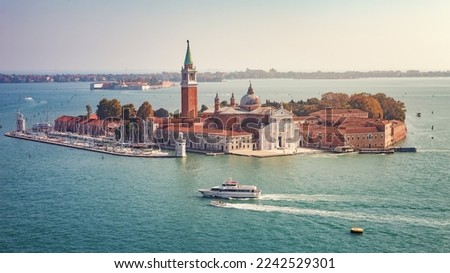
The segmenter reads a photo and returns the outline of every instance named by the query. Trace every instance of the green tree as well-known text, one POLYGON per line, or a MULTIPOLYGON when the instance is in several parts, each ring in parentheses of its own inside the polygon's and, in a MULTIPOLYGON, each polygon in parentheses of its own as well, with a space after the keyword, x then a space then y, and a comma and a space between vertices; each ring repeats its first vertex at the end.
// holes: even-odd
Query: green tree
POLYGON ((202 104, 200 112, 203 112, 209 109, 205 104, 202 104))
POLYGON ((143 120, 147 120, 148 117, 153 117, 154 113, 152 106, 148 101, 144 101, 139 108, 137 112, 137 117, 141 118, 143 120))
POLYGON ((87 118, 89 118, 91 116, 92 112, 92 107, 90 105, 86 105, 87 118))
POLYGON ((122 110, 125 109, 129 109, 131 117, 132 116, 136 116, 136 114, 137 112, 135 107, 133 103, 129 103, 127 104, 126 104, 122 106, 122 110))
POLYGON ((391 97, 387 97, 385 93, 379 93, 373 96, 377 99, 381 106, 383 110, 384 118, 389 120, 393 120, 393 119, 402 121, 402 123, 405 119, 405 113, 406 111, 404 103, 400 101, 397 101, 391 97))
POLYGON ((380 104, 377 99, 369 94, 365 93, 358 93, 360 94, 355 94, 350 97, 350 101, 349 103, 352 108, 360 109, 361 110, 366 111, 370 114, 368 114, 369 118, 383 118, 383 109, 382 109, 380 104))
POLYGON ((99 118, 103 120, 110 117, 117 117, 121 115, 121 107, 120 103, 121 102, 116 99, 109 100, 105 98, 104 98, 98 103, 96 113, 99 118))
POLYGON ((162 108, 160 108, 154 112, 154 116, 157 117, 164 118, 169 117, 169 113, 166 109, 162 108))
POLYGON ((121 105, 120 101, 119 101, 116 99, 112 99, 110 102, 110 106, 112 111, 112 114, 116 115, 114 116, 119 116, 121 113, 121 105))
POLYGON ((349 108, 349 102, 350 98, 349 95, 342 93, 337 93, 329 92, 323 94, 320 103, 322 106, 321 108, 331 107, 334 109, 344 109, 349 108))

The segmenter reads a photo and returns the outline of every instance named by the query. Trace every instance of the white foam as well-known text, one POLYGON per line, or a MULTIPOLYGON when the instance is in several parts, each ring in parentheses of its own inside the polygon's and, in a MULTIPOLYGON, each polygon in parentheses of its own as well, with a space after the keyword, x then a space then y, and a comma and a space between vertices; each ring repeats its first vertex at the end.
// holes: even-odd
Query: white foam
POLYGON ((226 207, 237 209, 264 212, 274 212, 291 214, 296 215, 302 215, 328 217, 344 219, 352 221, 369 221, 381 223, 387 223, 400 222, 424 226, 438 226, 443 227, 450 225, 450 221, 441 221, 423 218, 418 218, 413 216, 393 215, 383 215, 369 214, 357 212, 334 211, 328 210, 308 209, 296 207, 267 205, 244 203, 229 203, 226 207))
POLYGON ((283 201, 302 201, 306 202, 325 201, 331 202, 336 201, 352 201, 357 199, 347 196, 336 195, 318 194, 314 195, 298 194, 264 194, 258 199, 260 200, 283 201))

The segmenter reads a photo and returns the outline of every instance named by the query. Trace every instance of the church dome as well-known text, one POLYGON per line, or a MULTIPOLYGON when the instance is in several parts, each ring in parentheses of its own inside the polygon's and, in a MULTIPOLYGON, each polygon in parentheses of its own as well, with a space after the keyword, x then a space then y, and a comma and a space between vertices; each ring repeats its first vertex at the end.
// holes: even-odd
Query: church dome
POLYGON ((253 89, 250 82, 250 84, 247 94, 242 97, 240 101, 240 107, 248 110, 252 110, 260 106, 261 106, 260 98, 256 95, 254 94, 253 89))

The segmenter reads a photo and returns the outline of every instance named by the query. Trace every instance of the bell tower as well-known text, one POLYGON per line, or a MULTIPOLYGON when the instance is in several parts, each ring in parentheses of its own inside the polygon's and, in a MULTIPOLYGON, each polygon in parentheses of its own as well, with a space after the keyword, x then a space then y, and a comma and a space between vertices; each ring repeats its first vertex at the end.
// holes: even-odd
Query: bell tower
POLYGON ((189 40, 187 40, 187 49, 183 67, 181 71, 182 75, 181 88, 181 118, 193 118, 197 117, 198 113, 197 108, 197 87, 196 72, 195 67, 192 60, 190 49, 189 40))
POLYGON ((214 102, 214 110, 215 108, 214 112, 217 113, 219 111, 220 107, 220 100, 218 96, 218 93, 216 93, 216 96, 214 102))

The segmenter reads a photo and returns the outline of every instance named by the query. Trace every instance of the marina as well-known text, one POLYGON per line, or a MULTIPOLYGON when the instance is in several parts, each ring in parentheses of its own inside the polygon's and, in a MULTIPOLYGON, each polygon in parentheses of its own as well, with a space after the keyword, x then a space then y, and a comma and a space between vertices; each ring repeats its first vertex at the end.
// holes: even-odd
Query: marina
POLYGON ((55 145, 83 150, 100 153, 118 156, 132 157, 145 158, 171 158, 178 157, 173 154, 168 152, 164 152, 159 150, 147 149, 134 149, 129 147, 125 147, 118 145, 109 146, 97 145, 88 142, 74 141, 68 141, 61 138, 54 138, 46 136, 47 135, 30 134, 18 132, 6 132, 4 135, 8 137, 38 142, 42 143, 55 145))

